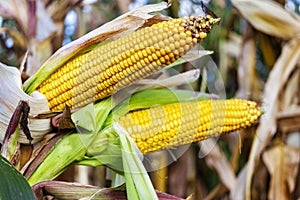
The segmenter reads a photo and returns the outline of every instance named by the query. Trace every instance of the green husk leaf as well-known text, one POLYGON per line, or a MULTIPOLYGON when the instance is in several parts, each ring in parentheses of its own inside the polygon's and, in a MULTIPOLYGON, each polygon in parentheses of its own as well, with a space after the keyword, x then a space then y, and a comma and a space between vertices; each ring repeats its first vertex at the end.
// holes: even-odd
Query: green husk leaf
POLYGON ((78 164, 92 166, 96 166, 105 165, 110 168, 122 174, 123 169, 121 147, 120 141, 118 136, 119 135, 110 128, 112 127, 109 127, 104 130, 97 134, 96 134, 95 138, 93 142, 89 147, 86 156, 81 159, 81 160, 76 163, 78 164))
POLYGON ((31 189, 31 188, 25 179, 20 173, 20 172, 15 169, 5 158, 0 155, 0 177, 1 175, 0 184, 0 199, 8 199, 13 200, 26 199, 35 199, 34 195, 31 189))
POLYGON ((72 114, 72 119, 77 127, 77 131, 80 133, 74 133, 66 136, 56 144, 49 154, 40 165, 28 179, 28 180, 31 185, 41 181, 50 180, 54 179, 56 177, 61 173, 62 173, 67 166, 77 160, 81 160, 85 155, 89 146, 92 142, 97 134, 96 134, 101 128, 111 109, 111 104, 110 97, 104 100, 96 104, 97 105, 90 104, 83 108, 72 114))
MULTIPOLYGON (((199 93, 191 91, 185 90, 177 90, 162 89, 158 90, 147 90, 136 93, 115 107, 109 114, 102 128, 105 129, 96 134, 94 141, 88 148, 87 155, 77 162, 79 164, 93 166, 106 165, 116 171, 123 171, 122 165, 121 146, 118 134, 117 134, 112 130, 112 126, 113 120, 117 119, 121 116, 131 111, 141 109, 149 108, 155 106, 169 104, 179 102, 189 101, 204 100, 210 99, 214 96, 204 93, 199 93)), ((96 112, 96 115, 101 116, 101 112, 96 112)), ((98 104, 94 105, 98 107, 98 104)), ((114 96, 111 98, 114 99, 114 96)))
POLYGON ((118 134, 120 139, 122 150, 122 156, 126 185, 127 195, 128 199, 158 199, 158 198, 146 170, 143 165, 142 160, 143 156, 129 135, 122 127, 117 124, 112 125, 118 134))
POLYGON ((42 181, 49 180, 53 179, 63 172, 65 168, 77 159, 79 159, 84 156, 87 150, 87 147, 91 142, 93 138, 93 134, 89 133, 83 133, 81 134, 75 133, 66 136, 60 141, 55 146, 49 154, 43 161, 39 166, 28 179, 28 182, 32 185, 42 181))

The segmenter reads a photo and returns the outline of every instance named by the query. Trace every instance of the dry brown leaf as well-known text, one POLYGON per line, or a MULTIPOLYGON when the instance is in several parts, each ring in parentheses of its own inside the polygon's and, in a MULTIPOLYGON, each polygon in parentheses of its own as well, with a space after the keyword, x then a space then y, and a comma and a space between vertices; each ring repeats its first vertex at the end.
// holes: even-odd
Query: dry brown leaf
POLYGON ((234 32, 230 32, 227 39, 220 39, 219 44, 219 52, 220 58, 219 67, 223 82, 226 83, 227 81, 227 76, 229 69, 231 66, 231 56, 232 58, 236 58, 240 55, 241 47, 242 40, 240 35, 235 34, 234 32))
POLYGON ((236 180, 236 184, 234 188, 230 190, 230 199, 235 200, 244 200, 245 198, 245 194, 246 186, 245 182, 247 174, 247 165, 246 163, 238 175, 236 180))
POLYGON ((0 15, 6 17, 10 18, 14 18, 17 22, 24 32, 24 33, 28 33, 28 23, 29 19, 28 10, 28 1, 26 0, 0 0, 0 15))
POLYGON ((276 146, 267 151, 263 153, 263 160, 270 174, 271 178, 270 186, 268 195, 269 199, 278 200, 286 200, 290 199, 290 196, 295 189, 297 174, 299 169, 300 159, 300 149, 279 145, 281 146, 276 146))
POLYGON ((51 36, 45 39, 40 42, 36 41, 31 41, 30 50, 30 55, 28 56, 26 68, 26 75, 27 73, 30 77, 31 76, 38 71, 39 68, 42 64, 44 62, 51 56, 53 52, 52 43, 52 38, 51 36))
POLYGON ((119 9, 122 14, 128 12, 129 8, 129 4, 131 3, 131 0, 117 0, 117 5, 119 9))
POLYGON ((8 35, 13 38, 14 43, 14 47, 19 48, 18 51, 19 49, 22 50, 26 50, 27 46, 26 36, 25 38, 24 35, 18 31, 17 30, 5 27, 0 27, 0 31, 1 35, 3 33, 9 34, 8 35))
POLYGON ((276 122, 276 116, 278 112, 278 100, 280 93, 288 80, 291 73, 295 68, 298 60, 300 56, 300 39, 294 39, 287 43, 284 47, 280 56, 276 62, 273 69, 270 74, 265 86, 264 95, 264 100, 267 107, 266 109, 265 116, 261 118, 256 134, 257 134, 253 142, 251 150, 248 164, 248 168, 246 184, 246 199, 249 200, 251 199, 251 187, 252 177, 255 169, 259 160, 261 154, 263 150, 270 141, 274 135, 277 127, 276 122))
POLYGON ((63 21, 67 13, 68 12, 78 4, 79 4, 83 1, 81 0, 62 0, 64 1, 54 0, 56 1, 51 1, 47 3, 47 9, 48 13, 50 13, 52 19, 56 22, 58 22, 63 21))
POLYGON ((233 5, 240 11, 244 18, 248 20, 256 29, 268 34, 274 36, 285 39, 290 39, 300 35, 300 17, 293 13, 287 11, 279 4, 273 1, 267 0, 232 0, 233 5))
MULTIPOLYGON (((39 0, 39 1, 36 2, 37 9, 36 10, 36 19, 37 17, 36 26, 36 31, 35 40, 36 38, 38 42, 42 42, 44 40, 48 38, 55 33, 56 30, 57 32, 58 27, 56 26, 51 18, 51 17, 50 13, 46 10, 44 2, 43 2, 39 0)), ((61 22, 63 22, 62 20, 61 22)))
POLYGON ((296 105, 298 100, 298 96, 300 89, 300 84, 299 86, 300 80, 300 68, 298 71, 297 69, 290 78, 288 83, 286 87, 285 88, 285 92, 281 97, 281 109, 284 110, 288 109, 288 108, 293 106, 293 104, 296 105))
POLYGON ((239 88, 236 95, 239 98, 249 98, 249 96, 252 95, 250 98, 253 99, 259 99, 260 95, 260 89, 258 84, 259 82, 256 72, 256 46, 254 37, 254 33, 252 28, 248 23, 247 27, 246 32, 244 36, 240 54, 238 70, 238 74, 239 88), (254 97, 253 95, 254 95, 258 95, 254 97))
POLYGON ((207 165, 214 169, 217 173, 220 179, 225 186, 230 190, 234 188, 236 184, 236 180, 234 172, 230 164, 223 153, 221 151, 218 145, 216 145, 216 141, 213 139, 208 139, 204 141, 199 143, 200 145, 201 153, 208 156, 205 157, 205 158, 207 165))
POLYGON ((260 32, 259 34, 258 32, 258 40, 260 48, 262 52, 262 56, 265 63, 271 69, 276 61, 276 54, 277 48, 274 48, 274 46, 272 43, 272 37, 268 35, 264 34, 260 32))
POLYGON ((300 129, 300 106, 293 105, 287 109, 286 109, 283 111, 278 113, 277 118, 278 129, 284 134, 286 134, 299 131, 300 129))

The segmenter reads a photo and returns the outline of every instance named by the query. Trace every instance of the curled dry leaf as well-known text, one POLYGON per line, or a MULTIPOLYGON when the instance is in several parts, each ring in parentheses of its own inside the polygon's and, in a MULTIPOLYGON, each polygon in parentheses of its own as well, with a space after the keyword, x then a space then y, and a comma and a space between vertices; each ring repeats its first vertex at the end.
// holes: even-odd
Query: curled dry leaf
POLYGON ((279 4, 273 1, 267 0, 262 1, 260 0, 232 0, 233 5, 238 9, 245 19, 247 19, 251 24, 253 26, 258 30, 268 34, 274 36, 285 39, 290 39, 300 35, 300 17, 293 13, 287 11, 279 4))
POLYGON ((286 146, 275 146, 269 150, 264 153, 262 158, 270 174, 271 178, 269 193, 268 195, 269 199, 280 200, 286 199, 290 199, 290 196, 295 189, 296 184, 297 180, 297 174, 299 170, 300 162, 300 149, 295 148, 286 146))
MULTIPOLYGON (((0 64, 0 83, 1 87, 0 94, 0 141, 2 141, 11 117, 20 100, 28 101, 30 108, 30 115, 35 115, 40 112, 44 112, 49 111, 48 103, 46 98, 41 94, 35 91, 30 96, 24 93, 21 87, 21 74, 17 68, 7 66, 1 63, 0 64)), ((33 139, 33 143, 42 139, 45 134, 51 130, 50 123, 49 119, 35 120, 37 119, 29 119, 29 123, 28 125, 32 135, 33 139)), ((23 132, 21 130, 19 137, 19 142, 25 143, 29 142, 23 132)))

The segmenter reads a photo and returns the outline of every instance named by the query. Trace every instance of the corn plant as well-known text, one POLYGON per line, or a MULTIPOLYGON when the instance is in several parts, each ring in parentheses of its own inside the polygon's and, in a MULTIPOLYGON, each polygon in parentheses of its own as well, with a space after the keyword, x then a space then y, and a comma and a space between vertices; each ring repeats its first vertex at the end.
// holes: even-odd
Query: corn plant
MULTIPOLYGON (((155 191, 142 161, 143 154, 164 149, 200 141, 212 137, 249 127, 255 123, 262 113, 261 109, 255 102, 246 100, 211 100, 208 95, 183 90, 167 89, 155 89, 151 86, 141 87, 134 85, 138 81, 161 70, 183 61, 182 57, 198 43, 203 40, 220 19, 208 14, 200 17, 190 17, 171 19, 161 15, 152 15, 148 13, 168 8, 167 4, 163 3, 133 10, 60 49, 42 65, 38 72, 29 79, 21 88, 19 70, 1 64, 1 82, 6 83, 1 97, 3 101, 1 115, 1 135, 3 139, 2 154, 10 160, 23 174, 33 188, 46 187, 48 180, 52 180, 59 175, 72 163, 90 166, 105 165, 113 171, 114 177, 111 190, 79 186, 82 190, 67 191, 55 190, 60 198, 68 198, 92 196, 97 190, 100 197, 105 197, 107 192, 126 191, 129 199, 158 199, 162 194, 155 191), (35 152, 37 156, 33 157, 22 166, 18 159, 20 142, 41 145, 35 152), (127 89, 133 94, 119 102, 113 102, 114 95, 127 89), (51 130, 50 124, 56 127, 57 134, 49 138, 47 135, 51 130), (152 20, 156 21, 152 25, 146 23, 152 20), (141 28, 135 31, 137 23, 141 28), (8 91, 8 99, 3 98, 8 91), (135 86, 134 90, 130 90, 130 86, 135 86), (113 41, 112 36, 119 38, 113 41), (10 81, 3 76, 10 77, 10 81)), ((58 184, 49 182, 50 191, 54 191, 58 184)), ((60 185, 72 189, 67 183, 60 185)), ((36 197, 41 198, 40 194, 36 189, 36 197)))

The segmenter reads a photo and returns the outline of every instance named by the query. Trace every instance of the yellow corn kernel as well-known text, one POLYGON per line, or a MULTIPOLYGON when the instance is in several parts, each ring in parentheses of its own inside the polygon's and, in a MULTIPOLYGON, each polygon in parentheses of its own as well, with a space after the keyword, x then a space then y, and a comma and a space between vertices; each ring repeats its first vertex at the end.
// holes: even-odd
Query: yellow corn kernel
POLYGON ((191 143, 203 140, 209 137, 213 137, 251 126, 262 114, 255 102, 244 100, 206 100, 206 101, 178 103, 150 108, 131 112, 119 118, 117 122, 126 129, 129 134, 133 139, 142 153, 147 153, 167 148, 191 143))
POLYGON ((169 58, 173 61, 177 59, 193 47, 196 42, 201 42, 205 34, 209 33, 213 25, 217 23, 220 19, 213 19, 210 17, 203 16, 201 17, 187 17, 160 22, 149 27, 141 29, 128 35, 98 47, 86 53, 80 55, 70 60, 40 84, 37 90, 44 94, 49 102, 50 110, 63 110, 64 106, 67 105, 72 108, 80 107, 92 102, 109 96, 121 89, 160 70, 170 63, 169 58), (208 24, 204 29, 201 24, 208 24), (141 69, 147 69, 142 73, 141 69))

